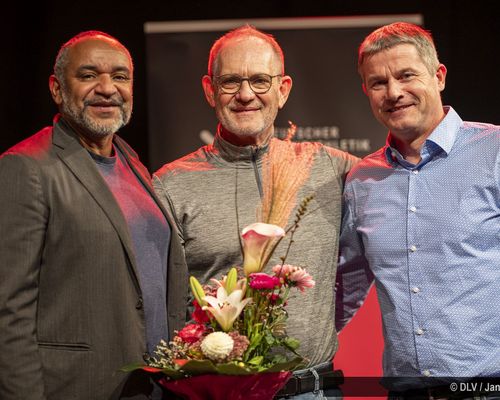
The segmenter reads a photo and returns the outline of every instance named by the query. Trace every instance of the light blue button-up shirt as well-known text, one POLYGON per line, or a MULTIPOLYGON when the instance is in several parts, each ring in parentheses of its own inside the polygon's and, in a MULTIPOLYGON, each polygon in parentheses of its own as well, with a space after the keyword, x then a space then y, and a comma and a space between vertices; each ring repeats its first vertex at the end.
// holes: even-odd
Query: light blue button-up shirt
POLYGON ((347 178, 339 271, 337 327, 342 328, 362 303, 373 276, 381 309, 385 342, 383 366, 385 376, 414 377, 471 377, 500 376, 500 127, 481 123, 464 122, 451 107, 445 107, 446 116, 427 139, 421 151, 421 161, 416 165, 406 162, 399 152, 388 144, 356 165, 347 178))

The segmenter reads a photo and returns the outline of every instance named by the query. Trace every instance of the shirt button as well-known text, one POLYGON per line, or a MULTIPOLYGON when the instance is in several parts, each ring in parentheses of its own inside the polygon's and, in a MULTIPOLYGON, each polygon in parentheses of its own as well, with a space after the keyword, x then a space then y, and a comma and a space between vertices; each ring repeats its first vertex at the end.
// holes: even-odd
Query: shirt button
POLYGON ((414 245, 412 245, 411 247, 410 245, 410 250, 411 252, 415 252, 417 249, 418 248, 414 245))
POLYGON ((424 370, 423 373, 424 376, 430 376, 431 374, 432 373, 428 370, 424 370))
POLYGON ((421 290, 417 287, 414 287, 410 290, 414 293, 419 293, 420 291, 421 290))
POLYGON ((414 174, 418 174, 419 172, 419 171, 415 169, 416 170, 412 170, 412 171, 414 174))
POLYGON ((422 335, 424 334, 424 330, 420 328, 416 330, 416 334, 418 335, 422 335))
POLYGON ((139 298, 136 304, 136 309, 140 310, 141 309, 143 308, 143 301, 142 297, 140 298, 139 298))
POLYGON ((416 212, 417 208, 414 206, 412 206, 408 209, 412 212, 416 212))

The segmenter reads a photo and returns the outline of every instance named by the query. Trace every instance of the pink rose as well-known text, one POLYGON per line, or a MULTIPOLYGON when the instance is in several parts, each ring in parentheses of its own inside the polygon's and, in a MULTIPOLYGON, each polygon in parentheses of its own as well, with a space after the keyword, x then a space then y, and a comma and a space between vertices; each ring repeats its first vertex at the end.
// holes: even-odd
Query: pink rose
POLYGON ((178 335, 184 342, 192 344, 198 341, 208 329, 205 326, 200 324, 188 324, 180 331, 179 331, 178 335))
POLYGON ((249 286, 253 289, 273 289, 278 286, 279 286, 280 282, 279 278, 275 276, 271 276, 265 273, 253 273, 249 275, 249 286))

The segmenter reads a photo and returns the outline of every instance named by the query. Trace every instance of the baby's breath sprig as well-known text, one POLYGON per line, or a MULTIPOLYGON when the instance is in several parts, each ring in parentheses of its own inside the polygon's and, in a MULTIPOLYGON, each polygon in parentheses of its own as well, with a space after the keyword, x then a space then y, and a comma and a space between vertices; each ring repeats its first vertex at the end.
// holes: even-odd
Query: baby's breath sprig
POLYGON ((147 361, 147 364, 152 367, 159 368, 174 368, 175 366, 173 360, 178 359, 183 359, 187 358, 188 354, 188 347, 185 342, 174 338, 175 339, 168 344, 165 340, 161 340, 157 346, 154 352, 157 356, 150 356, 147 361))

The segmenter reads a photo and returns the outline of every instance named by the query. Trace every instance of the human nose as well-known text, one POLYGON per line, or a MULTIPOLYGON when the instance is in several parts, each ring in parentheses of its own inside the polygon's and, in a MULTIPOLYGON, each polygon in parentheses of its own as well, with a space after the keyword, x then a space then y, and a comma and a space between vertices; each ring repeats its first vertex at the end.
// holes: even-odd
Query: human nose
POLYGON ((394 101, 399 99, 402 95, 402 90, 401 83, 397 80, 389 80, 387 84, 387 98, 394 101))
POLYGON ((255 94, 251 88, 248 79, 243 79, 240 86, 239 90, 236 95, 239 100, 243 102, 247 102, 252 100, 255 96, 255 94))
POLYGON ((117 90, 117 89, 111 77, 107 74, 103 74, 99 76, 98 83, 95 89, 96 92, 101 94, 103 95, 110 96, 114 94, 117 90))

